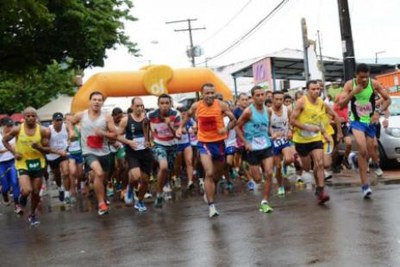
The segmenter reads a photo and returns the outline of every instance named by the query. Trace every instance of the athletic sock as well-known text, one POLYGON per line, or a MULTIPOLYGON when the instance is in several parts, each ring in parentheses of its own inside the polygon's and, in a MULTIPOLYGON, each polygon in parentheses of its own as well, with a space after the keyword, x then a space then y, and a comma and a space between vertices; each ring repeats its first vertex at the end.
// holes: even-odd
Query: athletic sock
POLYGON ((266 200, 262 200, 261 203, 261 205, 266 204, 268 204, 268 201, 266 200))

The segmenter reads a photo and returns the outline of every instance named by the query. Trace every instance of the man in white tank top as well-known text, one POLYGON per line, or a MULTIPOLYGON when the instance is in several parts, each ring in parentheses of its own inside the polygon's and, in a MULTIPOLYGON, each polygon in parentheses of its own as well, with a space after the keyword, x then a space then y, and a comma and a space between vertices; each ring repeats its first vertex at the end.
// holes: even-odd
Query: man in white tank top
POLYGON ((68 135, 67 128, 63 121, 63 114, 59 112, 55 112, 52 117, 52 125, 50 125, 48 129, 49 143, 51 153, 46 155, 47 162, 50 167, 52 172, 59 191, 59 201, 67 203, 65 204, 70 204, 70 190, 71 182, 69 178, 69 171, 67 151, 68 143, 68 135))
POLYGON ((84 157, 85 168, 89 171, 93 171, 94 181, 94 188, 98 203, 98 215, 103 215, 108 214, 109 209, 106 203, 104 181, 105 183, 105 178, 110 169, 110 151, 107 139, 116 139, 117 137, 115 126, 111 115, 105 113, 102 109, 104 101, 104 96, 101 92, 95 91, 90 94, 89 101, 89 107, 87 111, 80 112, 75 115, 69 128, 71 138, 77 137, 72 127, 73 124, 81 123, 81 137, 82 153, 84 157))
MULTIPOLYGON (((287 166, 294 162, 296 152, 290 142, 292 135, 291 124, 290 126, 289 119, 291 114, 291 110, 287 106, 283 105, 284 97, 283 92, 279 91, 274 91, 272 101, 272 105, 269 110, 270 124, 270 130, 273 148, 274 163, 275 169, 275 176, 277 180, 279 186, 278 191, 278 195, 285 195, 285 190, 283 184, 281 169, 281 160, 287 166)), ((301 168, 299 162, 295 160, 295 166, 297 171, 301 173, 301 168)))

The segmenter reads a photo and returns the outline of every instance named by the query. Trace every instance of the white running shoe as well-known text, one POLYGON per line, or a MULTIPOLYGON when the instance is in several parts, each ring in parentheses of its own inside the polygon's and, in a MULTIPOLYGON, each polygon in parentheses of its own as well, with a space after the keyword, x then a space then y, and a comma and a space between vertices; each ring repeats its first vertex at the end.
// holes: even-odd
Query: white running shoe
POLYGON ((210 218, 214 217, 219 216, 219 212, 216 210, 215 205, 210 205, 209 208, 209 216, 210 218))
POLYGON ((375 168, 374 173, 375 171, 376 176, 380 178, 381 177, 383 176, 383 172, 381 168, 380 167, 376 167, 378 168, 375 168))

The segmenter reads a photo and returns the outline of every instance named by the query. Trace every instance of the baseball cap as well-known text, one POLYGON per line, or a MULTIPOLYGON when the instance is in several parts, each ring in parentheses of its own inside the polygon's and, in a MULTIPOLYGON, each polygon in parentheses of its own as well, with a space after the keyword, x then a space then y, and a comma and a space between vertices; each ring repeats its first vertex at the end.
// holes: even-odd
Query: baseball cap
POLYGON ((52 117, 53 119, 54 120, 63 119, 63 114, 59 112, 55 112, 57 113, 54 113, 52 117))

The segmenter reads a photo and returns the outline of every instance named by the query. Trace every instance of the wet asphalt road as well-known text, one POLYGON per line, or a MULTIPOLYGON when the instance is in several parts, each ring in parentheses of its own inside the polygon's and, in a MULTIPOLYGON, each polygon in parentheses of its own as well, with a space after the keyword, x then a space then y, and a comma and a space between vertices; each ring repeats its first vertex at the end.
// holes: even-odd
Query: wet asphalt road
POLYGON ((58 199, 45 199, 40 217, 41 225, 33 228, 27 224, 26 216, 19 218, 13 214, 10 207, 0 206, 0 266, 264 266, 400 266, 400 185, 386 185, 380 184, 374 187, 373 200, 363 201, 358 187, 330 187, 331 201, 325 207, 317 206, 311 191, 305 189, 290 193, 285 198, 273 197, 272 202, 274 212, 270 214, 263 214, 257 211, 261 192, 252 193, 240 188, 233 194, 219 194, 216 205, 222 215, 212 219, 208 219, 208 209, 201 196, 176 195, 178 199, 168 202, 162 210, 156 210, 148 203, 149 211, 142 215, 116 201, 113 205, 110 215, 100 218, 87 200, 81 200, 70 211, 59 211, 58 199))

